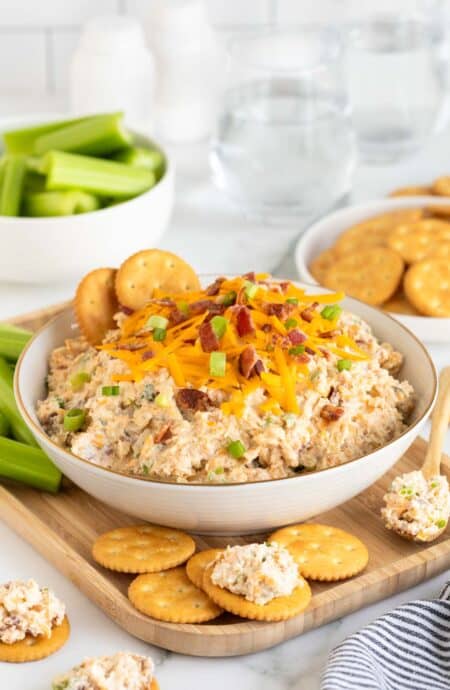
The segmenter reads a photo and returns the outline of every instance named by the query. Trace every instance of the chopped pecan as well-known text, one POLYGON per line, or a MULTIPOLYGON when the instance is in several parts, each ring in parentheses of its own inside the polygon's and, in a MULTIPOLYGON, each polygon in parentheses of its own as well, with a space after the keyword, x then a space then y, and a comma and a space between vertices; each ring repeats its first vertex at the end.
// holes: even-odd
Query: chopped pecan
POLYGON ((172 437, 171 427, 170 423, 166 423, 168 424, 163 425, 159 431, 154 435, 153 439, 155 444, 164 443, 172 437))
POLYGON ((175 397, 178 408, 183 411, 206 411, 212 407, 214 407, 214 405, 207 393, 194 388, 180 388, 177 392, 175 397))
POLYGON ((315 302, 309 306, 300 313, 302 319, 307 322, 311 322, 313 319, 316 313, 316 309, 319 303, 315 302))
POLYGON ((321 409, 320 414, 321 418, 328 422, 337 421, 344 413, 344 408, 329 404, 327 404, 321 409))
POLYGON ((309 354, 310 355, 314 356, 316 354, 314 350, 307 346, 305 346, 305 352, 309 354))
POLYGON ((338 329, 332 329, 332 330, 321 332, 317 335, 322 338, 331 338, 336 336, 341 335, 341 331, 338 329))
POLYGON ((295 310, 295 305, 291 303, 269 303, 265 305, 265 310, 266 314, 275 316, 281 320, 286 320, 289 315, 295 310))
POLYGON ((150 359, 154 357, 154 352, 151 350, 147 350, 143 352, 141 356, 142 361, 145 361, 150 359))

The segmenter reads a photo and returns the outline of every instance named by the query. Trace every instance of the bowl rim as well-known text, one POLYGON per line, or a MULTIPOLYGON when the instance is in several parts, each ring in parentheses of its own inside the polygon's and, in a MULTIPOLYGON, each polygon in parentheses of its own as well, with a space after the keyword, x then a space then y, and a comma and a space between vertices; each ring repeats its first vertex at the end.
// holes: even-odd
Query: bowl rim
MULTIPOLYGON (((300 275, 300 280, 313 285, 322 287, 310 272, 303 253, 306 244, 315 236, 322 237, 325 233, 323 229, 319 232, 321 226, 326 225, 337 216, 343 216, 352 211, 366 211, 371 214, 387 212, 391 209, 413 208, 417 205, 438 206, 446 206, 450 208, 450 198, 426 195, 418 196, 388 197, 378 199, 372 199, 356 204, 349 205, 331 212, 312 222, 301 236, 296 243, 294 252, 297 271, 300 275)), ((434 317, 421 315, 397 314, 408 324, 420 323, 422 325, 430 324, 430 318, 435 323, 444 326, 450 323, 450 317, 434 317)), ((351 224, 363 222, 363 218, 351 224)), ((370 214, 365 219, 370 219, 370 214)))
MULTIPOLYGON (((19 381, 23 364, 31 347, 44 331, 48 329, 68 312, 73 313, 73 306, 69 304, 36 331, 26 345, 17 362, 14 375, 14 395, 21 414, 34 435, 40 438, 44 444, 50 445, 56 454, 63 454, 68 462, 86 465, 91 472, 109 475, 120 478, 128 483, 135 483, 159 486, 163 485, 170 490, 185 488, 201 490, 208 489, 212 490, 250 487, 272 484, 290 480, 311 480, 316 476, 331 472, 338 474, 345 471, 348 466, 370 460, 377 453, 390 447, 423 423, 429 415, 434 405, 438 389, 438 377, 435 365, 427 349, 420 339, 408 328, 389 314, 379 309, 354 298, 349 297, 345 299, 361 304, 365 308, 381 313, 383 317, 391 321, 393 325, 411 337, 420 348, 431 369, 433 380, 433 387, 430 402, 417 420, 406 428, 400 435, 370 453, 336 466, 315 470, 296 476, 275 478, 242 482, 205 483, 199 482, 178 482, 152 478, 130 474, 98 465, 76 455, 69 450, 60 446, 52 440, 34 420, 24 402, 20 388, 19 381)), ((326 289, 316 284, 311 284, 301 281, 293 281, 307 288, 320 289, 326 293, 326 289)), ((201 274, 200 277, 211 277, 216 274, 201 274)))
MULTIPOLYGON (((174 162, 165 149, 157 140, 153 141, 164 156, 166 165, 162 176, 152 187, 134 197, 127 199, 119 200, 118 204, 79 214, 74 214, 67 216, 51 216, 35 217, 21 216, 17 217, 11 216, 0 216, 0 224, 4 222, 24 225, 37 224, 59 223, 70 220, 73 224, 74 219, 85 218, 91 219, 92 215, 98 216, 101 212, 102 215, 117 212, 117 206, 128 208, 129 204, 135 203, 150 196, 174 177, 175 166, 174 162)), ((37 126, 46 122, 39 123, 35 121, 38 116, 29 116, 17 117, 17 122, 24 124, 29 123, 31 127, 34 122, 37 126)), ((10 119, 8 116, 0 120, 0 141, 4 132, 8 131, 9 125, 5 125, 10 119)), ((153 140, 151 136, 132 127, 128 128, 137 136, 148 141, 153 140)), ((51 117, 48 117, 47 122, 58 121, 70 115, 66 113, 62 115, 55 114, 51 117)), ((11 124, 16 119, 11 118, 11 124)))

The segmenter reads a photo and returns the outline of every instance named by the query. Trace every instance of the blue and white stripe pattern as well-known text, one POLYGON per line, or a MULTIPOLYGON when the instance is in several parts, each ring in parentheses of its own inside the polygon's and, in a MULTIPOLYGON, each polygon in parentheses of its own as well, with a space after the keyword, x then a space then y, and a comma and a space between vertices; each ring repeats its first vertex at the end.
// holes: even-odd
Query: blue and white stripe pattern
POLYGON ((414 601, 398 607, 350 637, 332 651, 322 681, 321 690, 450 690, 450 581, 442 592, 439 599, 414 601))

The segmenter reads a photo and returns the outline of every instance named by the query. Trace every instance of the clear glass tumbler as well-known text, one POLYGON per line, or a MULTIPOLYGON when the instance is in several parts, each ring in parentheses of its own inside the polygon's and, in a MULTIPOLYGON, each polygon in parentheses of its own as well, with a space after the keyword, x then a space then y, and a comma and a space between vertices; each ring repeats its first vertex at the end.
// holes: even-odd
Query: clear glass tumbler
POLYGON ((342 62, 342 50, 338 36, 329 28, 305 27, 294 32, 279 31, 237 40, 231 46, 229 56, 228 87, 225 93, 215 135, 212 141, 210 159, 215 182, 244 212, 268 222, 285 222, 325 210, 349 191, 355 162, 355 145, 342 62))
POLYGON ((357 24, 350 30, 347 61, 350 95, 353 111, 353 119, 361 158, 369 162, 390 162, 418 150, 434 131, 445 99, 438 35, 439 29, 429 18, 417 16, 409 17, 377 15, 357 24))

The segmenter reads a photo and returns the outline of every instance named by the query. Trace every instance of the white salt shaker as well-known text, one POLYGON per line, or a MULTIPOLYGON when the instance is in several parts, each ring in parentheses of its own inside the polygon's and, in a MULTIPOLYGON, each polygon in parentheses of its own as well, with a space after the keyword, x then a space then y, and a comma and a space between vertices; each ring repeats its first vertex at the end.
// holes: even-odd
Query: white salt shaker
POLYGON ((72 60, 70 71, 70 98, 72 111, 78 114, 124 110, 127 124, 147 128, 152 114, 152 102, 154 87, 154 64, 152 56, 146 45, 144 32, 138 21, 134 18, 111 15, 97 17, 87 22, 82 31, 79 43, 72 60))
POLYGON ((218 88, 220 88, 220 74, 221 52, 214 32, 208 21, 203 0, 155 0, 151 4, 149 20, 149 37, 157 68, 155 106, 156 126, 158 133, 167 140, 177 142, 186 142, 199 140, 209 135, 213 127, 216 113, 218 88))

